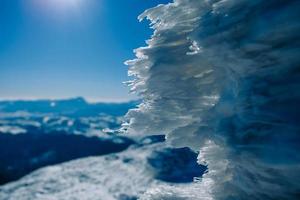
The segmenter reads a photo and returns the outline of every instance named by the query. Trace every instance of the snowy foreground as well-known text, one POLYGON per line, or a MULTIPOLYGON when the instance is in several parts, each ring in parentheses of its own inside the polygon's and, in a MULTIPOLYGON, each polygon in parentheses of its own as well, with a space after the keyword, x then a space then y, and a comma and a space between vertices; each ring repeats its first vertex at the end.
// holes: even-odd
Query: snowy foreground
MULTIPOLYGON (((119 154, 112 154, 101 157, 90 157, 73 161, 58 165, 43 168, 30 174, 18 181, 0 187, 0 199, 3 200, 133 200, 138 198, 147 199, 147 195, 158 188, 168 188, 169 185, 174 185, 174 187, 183 188, 193 187, 194 183, 167 183, 154 178, 155 171, 147 163, 147 159, 153 150, 160 150, 165 146, 164 143, 148 144, 142 147, 135 146, 119 154)), ((180 195, 185 199, 186 195, 184 193, 180 195)), ((190 199, 195 199, 191 197, 190 199)))

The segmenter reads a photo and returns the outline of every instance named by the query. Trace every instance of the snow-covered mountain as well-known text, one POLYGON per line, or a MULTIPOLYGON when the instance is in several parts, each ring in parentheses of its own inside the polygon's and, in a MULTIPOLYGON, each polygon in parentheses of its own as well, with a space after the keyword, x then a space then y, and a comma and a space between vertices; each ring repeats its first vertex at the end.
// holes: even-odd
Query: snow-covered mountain
POLYGON ((32 171, 42 167, 88 156, 102 155, 122 151, 134 143, 133 139, 112 135, 113 129, 118 129, 121 125, 123 116, 130 108, 135 108, 136 102, 118 103, 99 103, 91 104, 87 102, 82 98, 74 98, 76 99, 58 100, 16 101, 0 101, 0 184, 3 184, 19 178, 27 174, 32 171))
POLYGON ((123 103, 94 103, 92 104, 87 102, 82 98, 73 98, 75 99, 59 100, 54 100, 18 101, 0 101, 0 132, 16 134, 30 132, 42 132, 47 133, 55 131, 63 131, 70 134, 82 134, 91 136, 96 135, 104 137, 112 129, 118 128, 122 122, 123 117, 128 110, 128 109, 136 107, 138 101, 135 101, 123 103))

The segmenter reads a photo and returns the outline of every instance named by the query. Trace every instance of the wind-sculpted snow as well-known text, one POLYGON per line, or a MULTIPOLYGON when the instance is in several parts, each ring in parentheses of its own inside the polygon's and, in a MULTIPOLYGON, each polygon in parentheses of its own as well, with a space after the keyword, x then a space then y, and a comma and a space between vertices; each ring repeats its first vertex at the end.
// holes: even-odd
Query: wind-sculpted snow
POLYGON ((136 77, 129 84, 133 92, 138 93, 143 99, 143 103, 136 109, 131 110, 127 115, 128 122, 123 128, 132 134, 158 134, 165 133, 169 143, 177 147, 187 146, 201 153, 197 161, 208 164, 208 173, 196 184, 195 188, 156 188, 147 192, 144 199, 297 199, 300 195, 300 158, 298 153, 300 149, 300 118, 299 114, 300 90, 300 19, 300 2, 296 0, 275 0, 271 1, 255 0, 175 0, 175 2, 147 10, 140 17, 140 21, 144 18, 151 20, 154 33, 147 46, 136 50, 137 59, 126 62, 130 66, 129 75, 136 77))

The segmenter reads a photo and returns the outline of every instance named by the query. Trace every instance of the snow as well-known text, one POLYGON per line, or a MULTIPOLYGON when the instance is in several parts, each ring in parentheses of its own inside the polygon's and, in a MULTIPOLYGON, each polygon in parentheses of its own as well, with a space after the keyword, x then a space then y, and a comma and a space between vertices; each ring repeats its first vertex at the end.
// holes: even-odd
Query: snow
MULTIPOLYGON (((137 58, 126 62, 129 67, 129 74, 135 78, 128 82, 132 92, 136 92, 144 100, 138 107, 129 111, 122 129, 127 134, 136 136, 141 135, 166 134, 167 143, 176 147, 189 147, 199 152, 198 163, 208 164, 208 172, 201 178, 197 178, 194 183, 183 184, 167 183, 155 179, 147 166, 146 159, 154 149, 161 148, 159 144, 150 144, 140 148, 132 148, 121 153, 98 157, 91 157, 41 169, 15 182, 0 187, 0 200, 32 199, 45 200, 51 199, 108 200, 140 199, 145 200, 220 200, 237 199, 242 200, 255 199, 259 200, 274 199, 297 199, 300 192, 300 158, 299 154, 300 140, 299 113, 300 91, 300 52, 299 48, 300 14, 300 2, 295 0, 276 0, 272 1, 254 0, 175 0, 174 2, 147 10, 138 19, 148 18, 155 33, 147 42, 148 46, 135 50, 137 58)), ((100 123, 91 118, 78 119, 84 128, 83 133, 99 134, 98 125, 103 126, 104 132, 111 132, 106 125, 112 121, 109 116, 99 116, 107 121, 100 123)), ((66 119, 57 118, 52 125, 50 119, 44 121, 52 127, 61 127, 66 119)), ((82 129, 73 131, 80 133, 82 129)))
MULTIPOLYGON (((108 155, 100 157, 90 157, 76 160, 58 165, 46 167, 36 171, 30 174, 18 181, 10 183, 0 187, 0 200, 17 200, 15 199, 29 200, 35 199, 42 200, 52 200, 54 199, 65 200, 124 200, 135 199, 139 197, 142 199, 148 199, 146 196, 158 187, 168 188, 170 184, 154 178, 147 163, 147 159, 154 150, 160 150, 165 147, 165 143, 156 143, 140 147, 136 146, 129 149, 121 153, 108 155), (143 196, 146 191, 149 192, 143 196)), ((182 188, 194 187, 194 183, 172 183, 175 187, 182 188)))
POLYGON ((116 154, 100 157, 91 157, 73 161, 60 165, 47 167, 37 171, 25 177, 19 181, 0 187, 0 199, 5 200, 11 200, 20 199, 24 200, 39 199, 41 200, 54 199, 68 200, 73 199, 83 200, 96 199, 103 200, 118 199, 122 196, 134 197, 145 191, 148 186, 156 183, 149 174, 145 173, 145 165, 146 157, 149 152, 149 148, 139 149, 134 149, 134 148, 120 154, 116 154), (123 162, 124 159, 129 157, 135 159, 130 162, 126 163, 123 162))
POLYGON ((9 133, 15 135, 19 134, 23 134, 27 132, 25 129, 15 126, 0 126, 0 132, 3 133, 9 133))
MULTIPOLYGON (((299 127, 300 75, 299 33, 300 29, 300 1, 226 0, 175 0, 174 2, 147 10, 139 17, 140 21, 145 18, 150 19, 154 34, 147 42, 148 46, 135 50, 137 58, 126 62, 129 67, 129 74, 135 78, 128 82, 132 92, 137 93, 143 100, 141 105, 127 114, 128 122, 123 124, 123 130, 132 135, 160 134, 165 132, 168 143, 176 147, 187 146, 200 152, 199 163, 208 163, 209 171, 199 183, 199 188, 194 195, 205 193, 215 199, 297 199, 300 189, 300 158, 298 154, 300 145, 299 127)), ((148 194, 149 199, 185 199, 177 193, 178 188, 169 187, 168 192, 159 187, 148 194)), ((188 190, 182 189, 182 193, 188 190)))

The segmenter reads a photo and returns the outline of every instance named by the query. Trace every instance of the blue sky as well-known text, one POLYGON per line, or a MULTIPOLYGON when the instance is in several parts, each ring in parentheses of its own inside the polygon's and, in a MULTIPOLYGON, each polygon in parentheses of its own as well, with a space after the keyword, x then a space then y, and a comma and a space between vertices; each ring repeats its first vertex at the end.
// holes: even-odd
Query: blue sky
POLYGON ((132 50, 140 46, 144 46, 152 31, 148 27, 148 22, 139 23, 136 18, 143 10, 161 3, 171 2, 168 0, 42 0, 0 0, 0 99, 16 99, 65 98, 81 96, 93 101, 124 101, 135 97, 128 94, 128 88, 121 83, 128 80, 126 67, 123 62, 134 57, 132 50))

